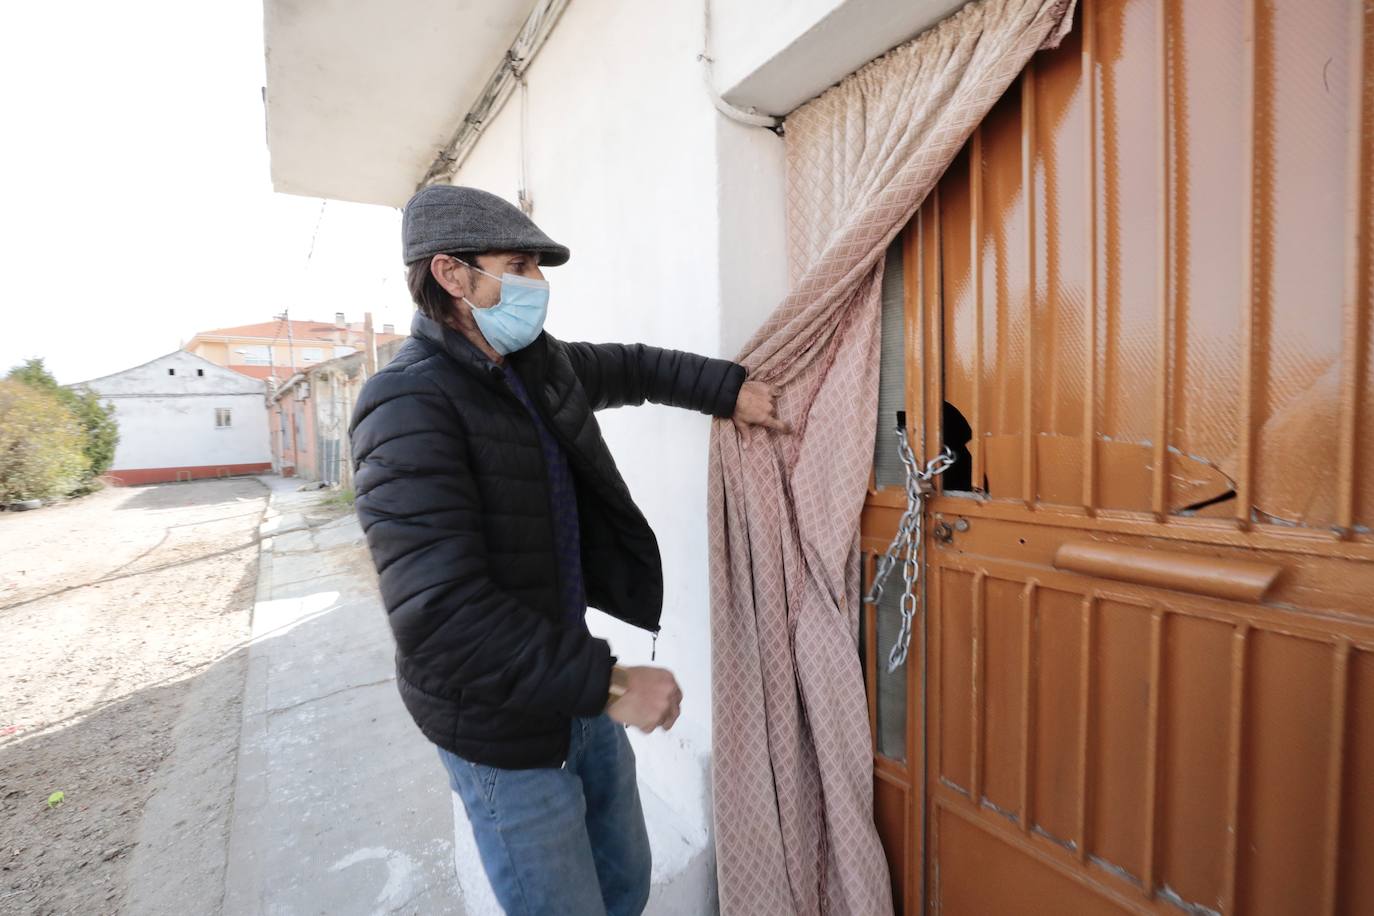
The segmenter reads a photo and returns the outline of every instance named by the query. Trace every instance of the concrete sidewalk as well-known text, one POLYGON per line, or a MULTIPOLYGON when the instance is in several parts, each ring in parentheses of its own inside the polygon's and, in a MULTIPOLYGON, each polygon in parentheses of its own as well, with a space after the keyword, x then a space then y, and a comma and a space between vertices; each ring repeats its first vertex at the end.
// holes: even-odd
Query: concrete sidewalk
MULTIPOLYGON (((374 571, 355 515, 321 506, 325 491, 299 491, 297 480, 261 476, 273 493, 261 529, 261 556, 242 712, 242 727, 225 878, 223 916, 277 916, 391 914, 498 916, 501 912, 482 869, 463 806, 450 791, 434 749, 414 727, 395 690, 392 640, 376 588, 374 571)), ((694 916, 716 912, 711 848, 680 833, 677 816, 641 781, 641 793, 654 859, 653 892, 645 916, 694 916)))
POLYGON ((267 914, 464 914, 455 874, 450 793, 434 750, 411 723, 395 690, 391 639, 375 585, 375 578, 356 517, 320 507, 321 492, 298 492, 299 481, 263 477, 273 493, 264 523, 260 572, 252 628, 223 911, 228 916, 267 914))

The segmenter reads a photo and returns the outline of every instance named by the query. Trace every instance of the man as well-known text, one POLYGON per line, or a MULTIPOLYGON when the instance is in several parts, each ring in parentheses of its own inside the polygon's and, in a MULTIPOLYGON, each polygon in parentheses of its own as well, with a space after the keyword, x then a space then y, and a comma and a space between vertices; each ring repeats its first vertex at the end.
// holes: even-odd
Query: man
POLYGON ((483 864, 499 901, 509 914, 632 914, 641 912, 649 894, 650 857, 626 727, 670 729, 680 714, 682 695, 671 672, 653 667, 617 667, 607 643, 590 635, 583 618, 589 605, 657 635, 663 595, 661 563, 654 534, 635 505, 599 431, 593 410, 653 401, 735 419, 736 424, 787 431, 774 412, 774 392, 733 363, 639 345, 564 343, 541 331, 550 294, 542 269, 566 263, 570 255, 509 202, 475 189, 436 185, 418 192, 404 210, 402 236, 410 290, 418 309, 408 342, 362 392, 351 426, 358 516, 366 532, 396 643, 398 689, 412 717, 437 748, 453 789, 466 806, 483 864))

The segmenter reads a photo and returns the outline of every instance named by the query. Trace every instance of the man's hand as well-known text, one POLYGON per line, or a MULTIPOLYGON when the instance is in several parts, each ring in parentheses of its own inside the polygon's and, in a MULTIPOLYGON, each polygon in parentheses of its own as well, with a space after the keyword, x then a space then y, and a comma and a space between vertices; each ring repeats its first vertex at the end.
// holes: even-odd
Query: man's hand
POLYGON ((751 427, 760 426, 786 434, 791 434, 791 426, 778 418, 775 401, 778 395, 777 389, 767 383, 756 381, 746 381, 741 388, 737 400, 735 411, 732 419, 741 437, 747 444, 752 436, 751 427))
POLYGON ((615 721, 635 727, 645 733, 650 733, 660 726, 667 732, 678 718, 683 695, 672 673, 666 669, 644 666, 622 668, 627 676, 627 688, 624 694, 608 706, 606 712, 615 721))

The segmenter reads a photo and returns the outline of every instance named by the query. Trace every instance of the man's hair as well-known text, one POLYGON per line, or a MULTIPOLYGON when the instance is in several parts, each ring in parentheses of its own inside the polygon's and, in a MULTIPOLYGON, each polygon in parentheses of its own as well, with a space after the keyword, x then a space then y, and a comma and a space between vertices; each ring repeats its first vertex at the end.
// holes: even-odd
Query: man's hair
MULTIPOLYGON (((407 285, 412 299, 419 311, 427 317, 443 324, 452 311, 452 297, 437 281, 429 268, 433 255, 413 262, 407 266, 407 285)), ((475 265, 479 252, 452 252, 447 254, 470 265, 475 265)))

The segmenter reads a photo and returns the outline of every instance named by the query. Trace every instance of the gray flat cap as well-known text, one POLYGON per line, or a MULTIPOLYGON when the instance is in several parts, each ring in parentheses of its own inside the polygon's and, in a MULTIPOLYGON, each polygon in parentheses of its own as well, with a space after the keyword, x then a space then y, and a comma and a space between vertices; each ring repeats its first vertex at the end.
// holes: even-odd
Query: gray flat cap
POLYGON ((406 265, 436 254, 465 251, 476 252, 502 250, 539 252, 541 266, 559 266, 570 258, 569 249, 552 241, 518 208, 500 197, 475 188, 446 185, 432 185, 419 190, 404 207, 402 223, 403 260, 406 265))

